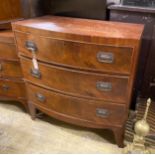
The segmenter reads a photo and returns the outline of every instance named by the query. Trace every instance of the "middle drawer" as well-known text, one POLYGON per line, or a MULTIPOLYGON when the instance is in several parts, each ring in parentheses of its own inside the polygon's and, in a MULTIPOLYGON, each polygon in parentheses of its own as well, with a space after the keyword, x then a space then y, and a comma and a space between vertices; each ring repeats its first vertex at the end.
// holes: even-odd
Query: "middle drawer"
POLYGON ((39 72, 34 72, 31 59, 21 57, 21 63, 23 71, 24 77, 27 80, 31 82, 42 86, 47 87, 50 89, 74 96, 89 98, 99 100, 111 101, 116 102, 123 103, 126 101, 127 95, 128 81, 128 77, 120 76, 115 76, 102 74, 98 74, 87 72, 78 71, 64 68, 62 67, 58 67, 39 62, 39 72))

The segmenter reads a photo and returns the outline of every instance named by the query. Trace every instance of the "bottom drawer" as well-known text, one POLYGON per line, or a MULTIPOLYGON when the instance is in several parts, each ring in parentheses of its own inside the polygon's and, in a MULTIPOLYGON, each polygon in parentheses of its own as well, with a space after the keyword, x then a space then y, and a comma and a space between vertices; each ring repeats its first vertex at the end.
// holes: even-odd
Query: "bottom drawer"
POLYGON ((29 102, 36 105, 41 106, 51 111, 51 115, 52 115, 52 111, 61 114, 83 120, 90 121, 93 123, 99 124, 110 125, 110 124, 114 125, 121 125, 125 120, 127 115, 127 111, 125 107, 125 105, 122 105, 111 103, 99 101, 84 99, 79 98, 61 94, 52 91, 27 83, 27 88, 28 98, 29 102))
POLYGON ((26 94, 25 87, 25 85, 23 81, 8 80, 4 79, 6 80, 0 80, 0 96, 3 97, 10 97, 22 99, 25 98, 26 94))

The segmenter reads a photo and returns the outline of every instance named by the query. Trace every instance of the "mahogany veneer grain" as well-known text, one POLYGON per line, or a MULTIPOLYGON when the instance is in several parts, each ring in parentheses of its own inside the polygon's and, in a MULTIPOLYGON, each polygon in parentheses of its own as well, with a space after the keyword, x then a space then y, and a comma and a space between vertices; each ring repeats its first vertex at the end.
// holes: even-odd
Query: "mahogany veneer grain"
POLYGON ((26 98, 25 82, 24 84, 22 72, 19 60, 15 43, 15 40, 13 32, 10 30, 6 30, 8 31, 0 31, 0 100, 8 101, 13 100, 18 101, 23 104, 27 111, 28 110, 26 98))
POLYGON ((143 32, 143 25, 133 24, 127 24, 115 22, 109 22, 94 20, 79 19, 54 16, 46 16, 17 22, 12 24, 16 38, 19 55, 23 73, 27 88, 29 107, 32 119, 35 119, 36 115, 36 109, 38 109, 53 117, 73 124, 96 128, 107 128, 113 131, 117 143, 121 148, 123 144, 124 126, 127 119, 131 98, 133 86, 137 65, 142 32, 143 32), (32 61, 32 57, 35 58, 39 67, 35 73, 39 73, 36 77, 32 71, 34 68, 32 61))

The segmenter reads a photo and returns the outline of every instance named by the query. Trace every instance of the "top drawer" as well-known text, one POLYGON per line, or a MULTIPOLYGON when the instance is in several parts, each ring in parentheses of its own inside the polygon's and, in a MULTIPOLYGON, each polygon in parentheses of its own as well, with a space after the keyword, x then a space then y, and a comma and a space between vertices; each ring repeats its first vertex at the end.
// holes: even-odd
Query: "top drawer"
POLYGON ((32 51, 33 49, 37 56, 37 59, 40 60, 50 63, 51 63, 63 66, 75 68, 79 69, 95 71, 99 72, 116 73, 121 74, 125 74, 129 75, 131 70, 131 68, 132 48, 122 47, 115 47, 100 45, 91 44, 85 43, 75 42, 60 40, 53 39, 51 38, 47 38, 31 34, 16 32, 16 36, 18 48, 20 52, 20 54, 30 57, 32 57, 31 49, 32 51))

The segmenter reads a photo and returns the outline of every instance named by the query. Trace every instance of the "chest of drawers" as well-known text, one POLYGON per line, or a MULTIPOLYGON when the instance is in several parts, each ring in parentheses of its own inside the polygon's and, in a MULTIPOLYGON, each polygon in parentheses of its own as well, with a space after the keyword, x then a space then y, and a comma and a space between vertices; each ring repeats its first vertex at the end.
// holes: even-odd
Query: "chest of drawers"
POLYGON ((0 34, 0 100, 12 100, 19 101, 25 106, 26 110, 27 108, 26 94, 24 81, 22 80, 23 76, 19 60, 17 53, 17 51, 15 42, 14 35, 12 31, 8 30, 9 31, 1 31, 0 34))
POLYGON ((143 29, 143 25, 128 24, 81 19, 77 19, 64 17, 48 16, 22 21, 19 21, 12 24, 16 39, 21 64, 24 77, 26 83, 28 100, 30 109, 30 112, 33 119, 36 117, 36 108, 51 116, 63 121, 82 126, 94 128, 104 128, 111 129, 114 133, 116 141, 119 146, 123 146, 123 135, 125 122, 128 116, 128 112, 131 98, 134 79, 136 72, 136 67, 138 60, 140 41, 143 29))

